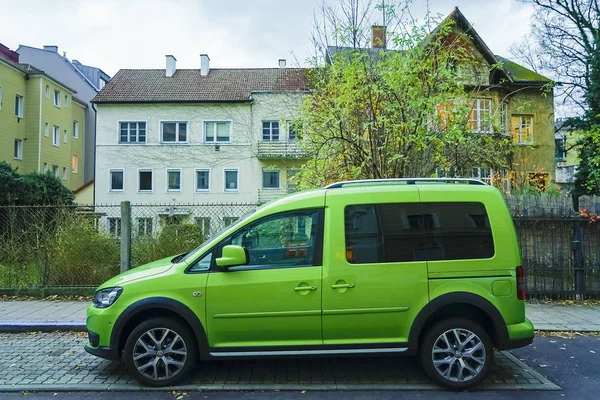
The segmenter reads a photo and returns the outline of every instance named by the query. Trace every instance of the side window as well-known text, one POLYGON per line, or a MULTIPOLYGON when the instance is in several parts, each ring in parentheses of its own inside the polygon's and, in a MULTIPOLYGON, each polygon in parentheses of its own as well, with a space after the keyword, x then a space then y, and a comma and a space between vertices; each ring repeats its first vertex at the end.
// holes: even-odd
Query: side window
POLYGON ((194 272, 207 271, 210 269, 212 260, 212 256, 214 251, 211 251, 202 258, 194 263, 190 269, 189 270, 190 272, 194 272))
POLYGON ((425 227, 428 246, 428 260, 448 260, 481 259, 494 257, 495 250, 492 232, 487 213, 483 204, 474 202, 462 203, 422 203, 424 216, 430 214, 434 217, 435 224, 425 227))
POLYGON ((242 229, 232 236, 230 244, 242 246, 247 252, 249 260, 248 265, 230 268, 230 271, 253 269, 280 268, 314 266, 320 255, 315 253, 321 249, 317 242, 320 236, 318 232, 320 228, 319 220, 322 213, 319 209, 281 214, 264 218, 242 229))
POLYGON ((397 262, 406 262, 424 259, 423 251, 426 246, 423 228, 424 220, 420 204, 416 203, 391 203, 387 204, 354 205, 345 207, 345 224, 346 256, 348 263, 359 264, 397 262))

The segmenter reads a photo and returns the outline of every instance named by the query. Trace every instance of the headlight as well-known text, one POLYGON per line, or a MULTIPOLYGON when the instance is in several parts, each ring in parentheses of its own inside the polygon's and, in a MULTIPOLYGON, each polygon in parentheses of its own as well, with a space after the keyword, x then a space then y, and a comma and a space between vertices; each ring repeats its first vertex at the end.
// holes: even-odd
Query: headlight
POLYGON ((111 306, 115 302, 122 292, 122 287, 113 287, 111 288, 102 289, 96 292, 93 301, 93 305, 98 308, 106 308, 111 306))

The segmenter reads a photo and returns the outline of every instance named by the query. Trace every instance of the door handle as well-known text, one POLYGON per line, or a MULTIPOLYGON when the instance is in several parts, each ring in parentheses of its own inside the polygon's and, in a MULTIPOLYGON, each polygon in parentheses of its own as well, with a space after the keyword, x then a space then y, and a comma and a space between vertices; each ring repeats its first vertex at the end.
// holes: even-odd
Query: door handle
POLYGON ((313 291, 317 290, 317 287, 315 286, 299 286, 294 288, 295 291, 303 291, 308 290, 313 291))
POLYGON ((331 285, 331 288, 334 289, 353 288, 354 288, 355 285, 352 283, 346 283, 344 284, 335 284, 331 285))

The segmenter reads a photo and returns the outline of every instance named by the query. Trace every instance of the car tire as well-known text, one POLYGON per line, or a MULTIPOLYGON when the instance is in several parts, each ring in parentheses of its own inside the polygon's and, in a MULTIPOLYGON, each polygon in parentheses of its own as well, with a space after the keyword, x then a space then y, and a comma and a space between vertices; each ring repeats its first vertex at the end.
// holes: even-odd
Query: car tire
POLYGON ((178 383, 190 373, 196 361, 198 352, 196 340, 188 328, 179 322, 171 319, 159 318, 145 321, 135 328, 128 337, 124 349, 123 356, 126 367, 134 378, 143 385, 155 387, 169 386, 178 383))
POLYGON ((420 349, 420 357, 421 365, 430 378, 440 385, 452 390, 465 390, 476 386, 485 378, 493 364, 494 351, 492 341, 484 329, 477 323, 471 320, 462 318, 451 318, 439 322, 429 329, 426 333, 420 349))

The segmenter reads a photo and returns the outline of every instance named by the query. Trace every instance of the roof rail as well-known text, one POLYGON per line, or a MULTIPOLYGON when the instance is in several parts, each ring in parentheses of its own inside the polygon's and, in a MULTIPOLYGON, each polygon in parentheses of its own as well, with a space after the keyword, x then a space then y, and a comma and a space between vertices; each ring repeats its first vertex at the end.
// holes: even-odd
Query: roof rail
POLYGON ((411 184, 415 184, 419 182, 428 183, 462 183, 476 185, 486 185, 486 183, 478 179, 468 178, 392 178, 388 179, 379 179, 357 180, 336 182, 324 187, 326 189, 340 188, 347 185, 360 184, 398 183, 411 184))

